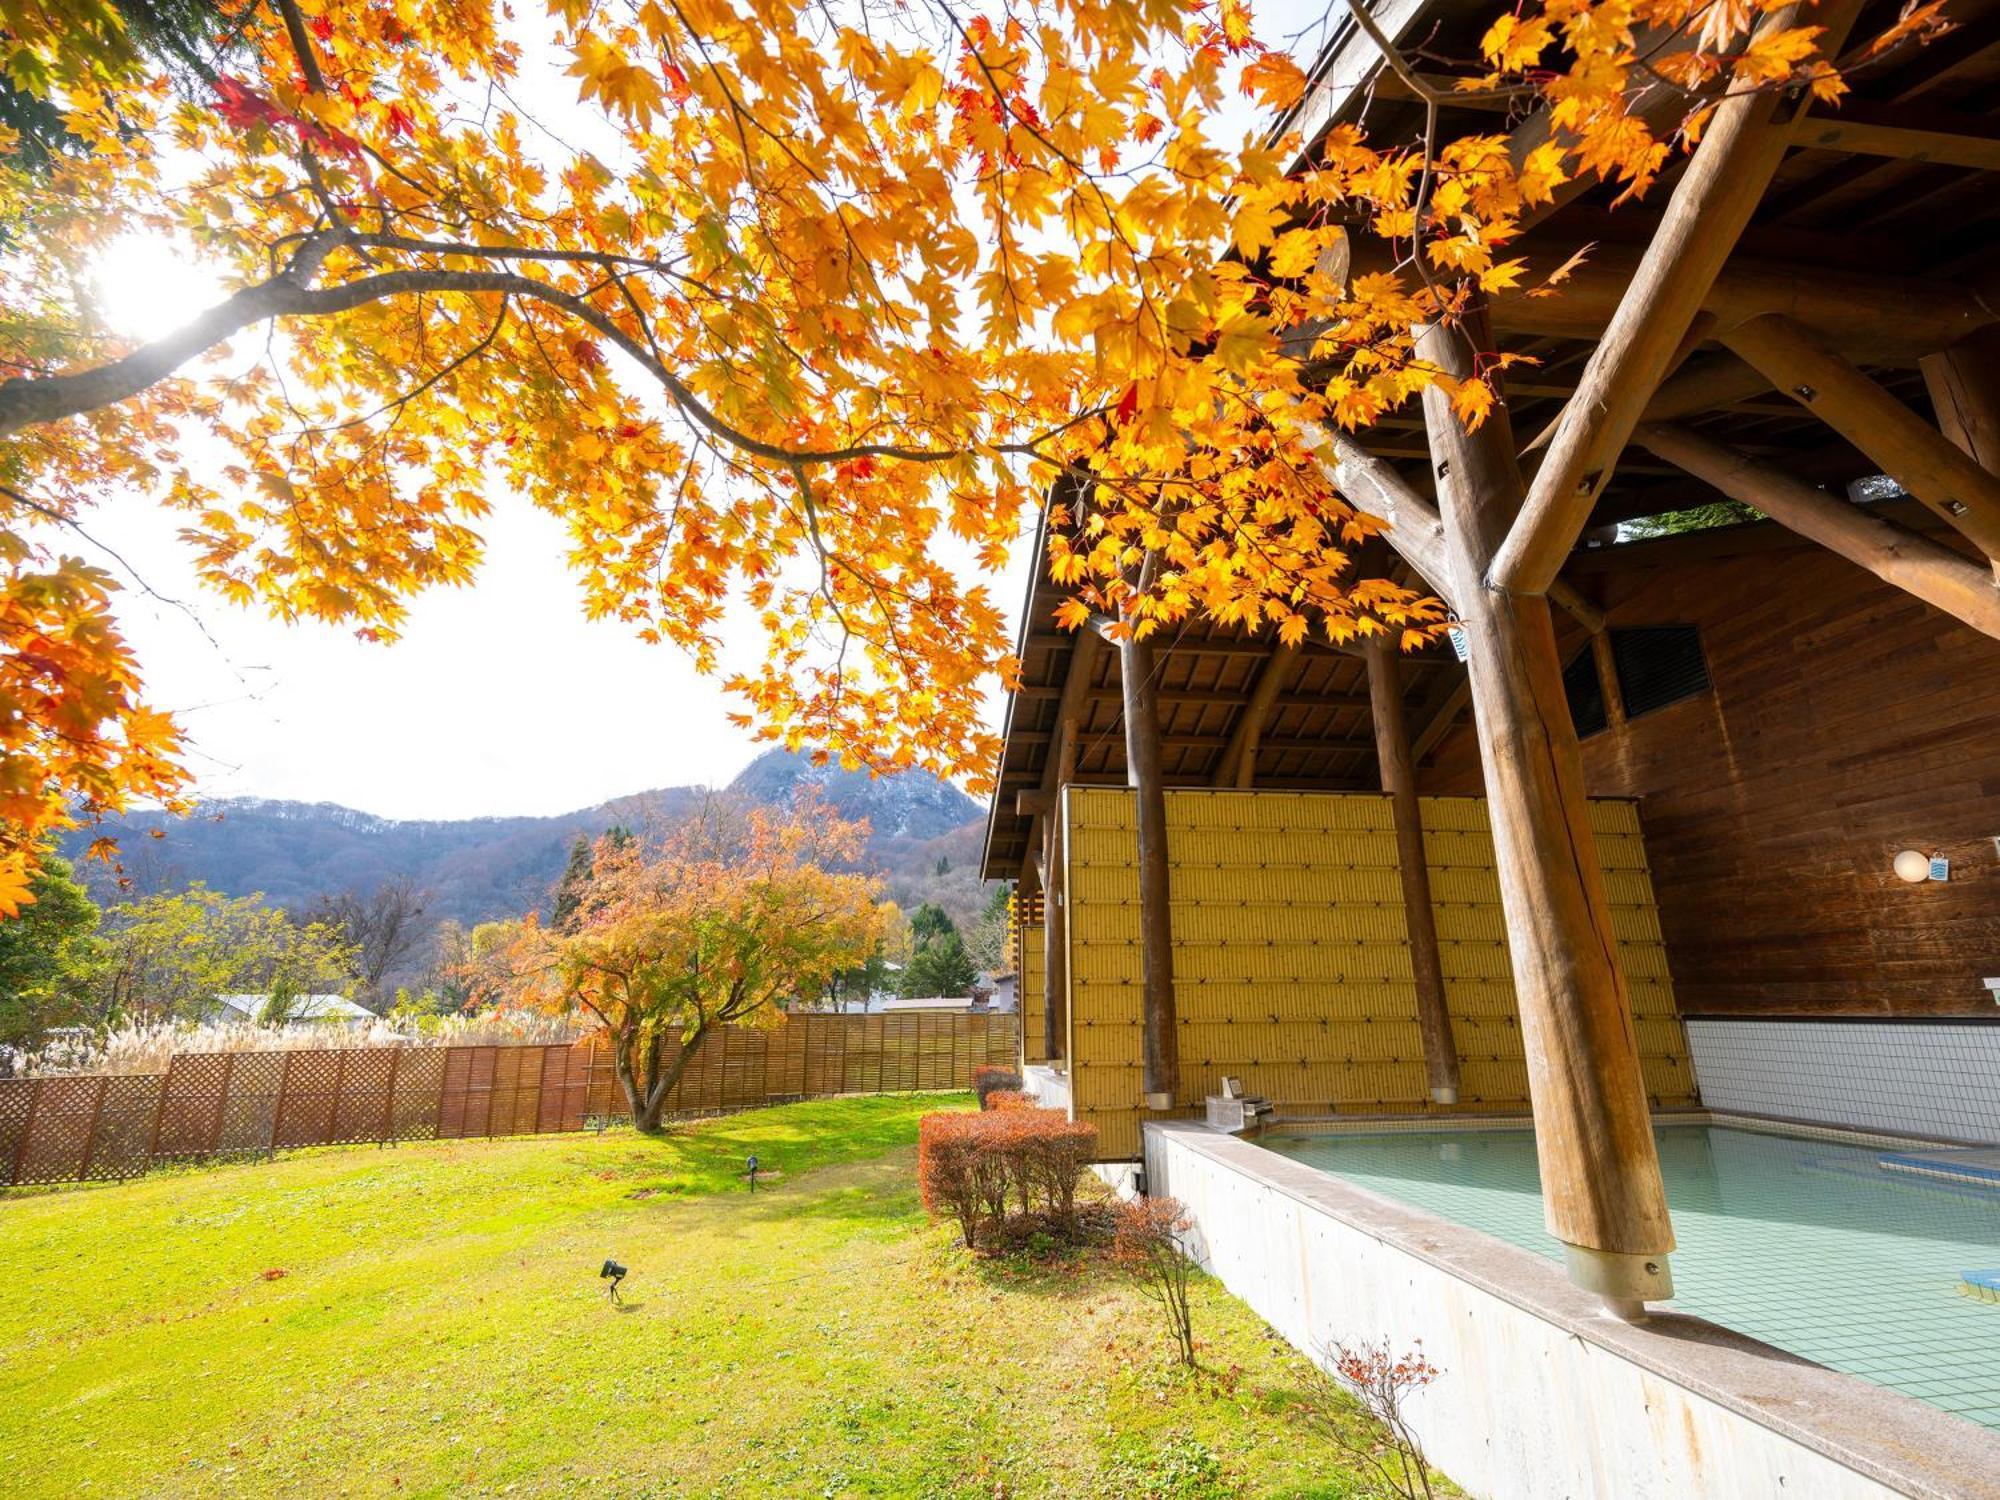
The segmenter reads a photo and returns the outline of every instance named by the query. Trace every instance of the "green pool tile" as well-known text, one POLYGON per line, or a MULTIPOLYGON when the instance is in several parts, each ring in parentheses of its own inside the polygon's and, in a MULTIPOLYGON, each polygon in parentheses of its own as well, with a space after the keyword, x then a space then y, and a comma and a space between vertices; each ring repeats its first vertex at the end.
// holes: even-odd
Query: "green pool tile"
MULTIPOLYGON (((1663 1173, 1680 1245, 1673 1258, 1678 1308, 2000 1429, 2000 1307, 1958 1292, 1964 1271, 2000 1267, 2000 1191, 1884 1172, 1873 1148, 1715 1126, 1677 1125, 1657 1128, 1663 1173)), ((1561 1247, 1544 1231, 1532 1134, 1525 1130, 1445 1130, 1372 1135, 1306 1134, 1266 1136, 1263 1145, 1540 1254, 1559 1259, 1561 1247)))

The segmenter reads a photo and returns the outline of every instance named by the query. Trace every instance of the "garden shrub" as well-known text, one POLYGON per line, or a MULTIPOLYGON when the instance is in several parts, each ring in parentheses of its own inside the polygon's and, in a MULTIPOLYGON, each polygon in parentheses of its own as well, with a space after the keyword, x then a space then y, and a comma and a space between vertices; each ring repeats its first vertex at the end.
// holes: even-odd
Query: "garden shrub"
POLYGON ((989 1110, 1026 1109, 1039 1107, 1034 1097, 1022 1091, 1014 1089, 995 1089, 985 1096, 984 1107, 989 1110))
POLYGON ((1078 1229, 1077 1188, 1096 1150, 1096 1127, 1071 1121, 1060 1112, 1016 1105, 975 1114, 959 1113, 923 1117, 919 1134, 919 1183, 923 1204, 934 1217, 955 1219, 969 1248, 989 1248, 1032 1231, 1041 1220, 1061 1236, 1073 1237, 1078 1229))
POLYGON ((973 1132, 984 1116, 961 1113, 924 1115, 919 1122, 918 1171, 920 1199, 931 1216, 955 1218, 968 1247, 976 1245, 982 1200, 974 1170, 973 1132))
POLYGON ((1018 1091, 1022 1088, 1023 1080, 1019 1070, 1003 1065, 983 1065, 974 1068, 972 1074, 972 1088, 979 1101, 982 1110, 989 1108, 989 1095, 996 1091, 1018 1091))

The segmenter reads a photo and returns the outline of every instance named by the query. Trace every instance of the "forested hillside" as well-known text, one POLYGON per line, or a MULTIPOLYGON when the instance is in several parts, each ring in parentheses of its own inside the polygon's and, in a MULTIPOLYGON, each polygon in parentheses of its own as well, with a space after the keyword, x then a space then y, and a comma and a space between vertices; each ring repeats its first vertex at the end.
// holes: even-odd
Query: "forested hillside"
MULTIPOLYGON (((468 924, 521 913, 542 904, 578 835, 594 836, 615 824, 637 829, 675 820, 708 792, 701 787, 667 787, 551 817, 498 817, 463 820, 390 820, 332 805, 238 798, 206 804, 189 819, 144 812, 72 836, 69 851, 103 903, 121 899, 110 870, 82 857, 83 847, 101 831, 118 837, 132 894, 174 890, 198 881, 232 896, 260 892, 280 906, 303 908, 322 896, 368 892, 404 878, 431 894, 427 915, 468 924)), ((801 782, 816 782, 841 816, 870 822, 867 865, 887 877, 898 901, 932 899, 969 919, 985 896, 967 866, 976 856, 980 807, 959 790, 921 771, 885 778, 812 766, 807 756, 774 749, 754 760, 725 790, 767 805, 785 802, 801 782)))

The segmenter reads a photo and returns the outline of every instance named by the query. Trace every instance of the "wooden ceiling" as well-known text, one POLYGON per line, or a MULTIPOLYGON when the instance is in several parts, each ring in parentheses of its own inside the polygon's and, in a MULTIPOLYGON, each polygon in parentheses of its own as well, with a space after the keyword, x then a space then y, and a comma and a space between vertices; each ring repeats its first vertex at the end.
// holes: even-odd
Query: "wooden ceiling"
MULTIPOLYGON (((1852 93, 1839 107, 1814 107, 1707 304, 1725 319, 1782 310, 1856 363, 1928 423, 1935 419, 1917 361, 2000 319, 2000 0, 1953 0, 1954 29, 1926 46, 1909 45, 1873 62, 1843 58, 1852 93)), ((1514 430, 1523 446, 1560 414, 1670 196, 1678 163, 1643 200, 1614 207, 1611 188, 1580 190, 1533 225, 1519 247, 1539 276, 1587 244, 1595 248, 1557 296, 1500 298, 1492 314, 1500 347, 1533 358, 1506 383, 1514 430)), ((1878 466, 1718 344, 1698 347, 1647 409, 1824 487, 1847 489, 1878 474, 1878 466)), ((1293 789, 1357 789, 1377 786, 1364 660, 1320 644, 1300 658, 1261 733, 1255 784, 1293 789)), ((1211 786, 1273 644, 1196 624, 1157 643, 1165 775, 1169 786, 1211 786)), ((1033 820, 1016 798, 1043 785, 1073 641, 1052 624, 1059 594, 1038 562, 1020 637, 1024 688, 1010 700, 998 788, 989 815, 984 875, 1010 879, 1021 873, 1033 820)), ((1322 87, 1300 109, 1313 139, 1335 123, 1363 120, 1375 141, 1414 140, 1422 113, 1378 67, 1373 45, 1350 27, 1335 37, 1313 72, 1322 87)), ((1718 494, 1637 446, 1626 450, 1591 519, 1598 556, 1576 570, 1584 596, 1612 524, 1713 502, 1718 494)), ((1378 0, 1373 9, 1383 28, 1430 58, 1472 58, 1495 9, 1489 0, 1378 0)), ((1076 761, 1079 782, 1125 781, 1117 654, 1096 652, 1076 761)), ((1406 714, 1420 759, 1465 701, 1463 669, 1442 649, 1406 660, 1406 714)), ((1413 406, 1362 433, 1368 447, 1430 491, 1422 418, 1413 406)), ((1538 127, 1484 104, 1444 112, 1441 137, 1538 127)), ((1893 21, 1902 0, 1869 0, 1852 35, 1869 39, 1893 21)))

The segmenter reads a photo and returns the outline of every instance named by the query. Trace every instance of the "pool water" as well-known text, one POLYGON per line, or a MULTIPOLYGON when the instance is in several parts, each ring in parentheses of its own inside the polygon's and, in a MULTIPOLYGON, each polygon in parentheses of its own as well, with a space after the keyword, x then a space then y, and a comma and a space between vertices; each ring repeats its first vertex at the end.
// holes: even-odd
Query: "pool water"
MULTIPOLYGON (((1959 1289, 1965 1272, 2000 1269, 2000 1190, 1885 1171, 1877 1148, 1712 1125, 1656 1126, 1666 1190, 1679 1244, 1671 1262, 1677 1290, 1672 1306, 1834 1369, 1850 1373, 2000 1429, 2000 1305, 1964 1296, 1959 1289)), ((1523 1128, 1355 1134, 1266 1133, 1258 1143, 1359 1185, 1557 1260, 1562 1247, 1545 1231, 1532 1132, 1523 1128)))

